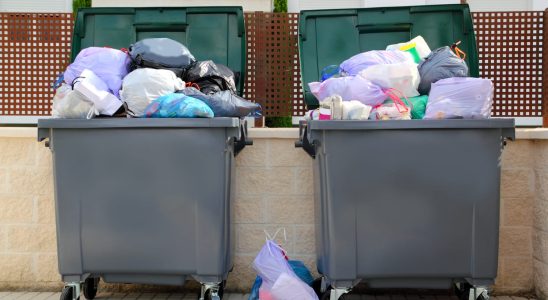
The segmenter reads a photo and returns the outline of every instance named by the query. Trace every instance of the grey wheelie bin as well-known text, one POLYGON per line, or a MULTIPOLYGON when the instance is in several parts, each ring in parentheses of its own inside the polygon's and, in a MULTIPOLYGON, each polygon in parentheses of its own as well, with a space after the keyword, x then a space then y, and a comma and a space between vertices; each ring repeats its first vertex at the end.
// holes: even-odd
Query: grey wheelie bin
MULTIPOLYGON (((100 277, 106 282, 181 285, 191 277, 202 284, 200 299, 221 299, 225 280, 233 265, 232 201, 234 180, 234 156, 248 144, 245 122, 237 118, 187 119, 149 119, 100 118, 91 120, 43 119, 38 121, 38 140, 46 140, 53 156, 53 162, 59 271, 66 285, 61 296, 62 300, 79 299, 81 289, 87 299, 94 299, 100 277)), ((79 12, 75 26, 73 56, 82 48, 92 46, 126 47, 137 40, 147 37, 169 37, 186 44, 199 61, 209 59, 228 66, 243 76, 245 50, 242 11, 241 7, 209 7, 205 8, 121 8, 87 9, 79 12)))
MULTIPOLYGON (((315 287, 323 292, 322 299, 343 299, 353 286, 362 281, 372 288, 426 288, 445 289, 455 286, 463 299, 488 298, 487 287, 494 283, 497 272, 499 216, 500 158, 506 139, 514 139, 514 119, 495 119, 473 120, 455 119, 450 120, 364 121, 312 121, 301 123, 300 139, 295 146, 303 148, 314 160, 314 182, 317 266, 322 277, 315 287)), ((305 94, 309 108, 315 105, 306 83, 319 79, 322 68, 339 62, 362 51, 384 49, 388 45, 422 35, 433 49, 461 40, 467 54, 472 75, 478 75, 478 64, 474 34, 468 6, 464 5, 357 9, 302 12, 300 22, 300 46, 305 94)))

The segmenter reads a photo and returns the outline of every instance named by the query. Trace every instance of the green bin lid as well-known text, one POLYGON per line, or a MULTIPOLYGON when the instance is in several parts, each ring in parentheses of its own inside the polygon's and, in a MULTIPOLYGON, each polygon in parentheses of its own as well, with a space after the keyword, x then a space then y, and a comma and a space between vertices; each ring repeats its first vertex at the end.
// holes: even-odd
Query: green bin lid
POLYGON ((245 29, 242 7, 145 7, 143 8, 85 8, 78 11, 74 31, 72 47, 72 60, 78 54, 81 49, 93 46, 106 46, 117 49, 126 48, 140 39, 165 37, 176 40, 187 46, 197 60, 209 60, 226 65, 235 72, 239 72, 240 77, 238 91, 241 95, 245 78, 245 29))
POLYGON ((302 79, 305 101, 309 108, 316 108, 319 102, 310 92, 308 83, 320 80, 322 68, 332 65, 338 65, 355 54, 371 50, 384 50, 389 45, 408 41, 419 35, 424 38, 432 50, 444 46, 450 46, 457 41, 461 41, 459 48, 465 52, 471 76, 479 77, 479 68, 477 48, 471 15, 468 4, 438 5, 395 7, 325 10, 314 10, 302 11, 300 15, 299 33, 300 37, 299 42, 302 79))

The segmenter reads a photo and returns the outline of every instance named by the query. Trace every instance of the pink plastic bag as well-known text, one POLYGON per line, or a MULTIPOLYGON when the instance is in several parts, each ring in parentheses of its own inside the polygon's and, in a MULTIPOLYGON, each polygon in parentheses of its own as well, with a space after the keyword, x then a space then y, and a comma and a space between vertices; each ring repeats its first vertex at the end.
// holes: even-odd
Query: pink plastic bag
POLYGON ((269 295, 272 300, 289 300, 293 299, 306 300, 317 300, 318 298, 313 289, 301 280, 294 272, 286 259, 281 247, 271 240, 267 240, 255 259, 253 263, 253 268, 262 279, 262 285, 260 291, 260 295, 269 295), (287 295, 299 295, 299 298, 287 298, 287 295))
POLYGON ((116 49, 96 47, 90 47, 84 49, 78 54, 73 63, 68 66, 64 74, 64 79, 66 83, 71 84, 78 77, 79 77, 84 69, 88 69, 92 71, 102 80, 107 84, 108 88, 106 91, 111 93, 119 98, 119 92, 121 88, 123 77, 128 74, 130 59, 128 54, 116 49))
POLYGON ((350 76, 335 78, 330 78, 322 82, 312 82, 308 84, 312 93, 319 101, 331 96, 338 95, 342 97, 343 101, 357 100, 369 106, 375 106, 384 102, 387 98, 382 88, 374 84, 370 81, 359 75, 355 76, 350 76))
POLYGON ((391 64, 409 62, 414 62, 412 57, 409 53, 397 50, 393 51, 389 51, 381 50, 379 51, 375 50, 373 51, 369 51, 358 54, 346 60, 340 64, 340 71, 341 75, 346 76, 354 76, 363 70, 375 65, 384 64, 391 64))

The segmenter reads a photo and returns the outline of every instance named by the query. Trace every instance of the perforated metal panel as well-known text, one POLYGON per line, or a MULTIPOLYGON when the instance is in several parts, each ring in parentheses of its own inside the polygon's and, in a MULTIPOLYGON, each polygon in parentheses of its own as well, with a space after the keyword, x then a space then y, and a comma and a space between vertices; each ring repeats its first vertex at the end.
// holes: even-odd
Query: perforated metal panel
POLYGON ((69 60, 72 29, 72 14, 62 13, 58 14, 26 13, 0 13, 0 115, 15 116, 31 116, 50 115, 50 109, 53 92, 51 85, 59 73, 63 71, 69 60))
POLYGON ((526 12, 479 12, 473 13, 480 60, 480 77, 492 79, 495 86, 495 102, 493 110, 493 116, 510 117, 542 117, 542 81, 543 75, 542 71, 543 55, 543 12, 533 11, 526 12))
POLYGON ((300 69, 298 47, 298 13, 273 13, 256 12, 246 13, 247 53, 247 77, 245 87, 245 96, 256 101, 262 105, 265 116, 300 116, 305 112, 305 107, 301 89, 300 69))

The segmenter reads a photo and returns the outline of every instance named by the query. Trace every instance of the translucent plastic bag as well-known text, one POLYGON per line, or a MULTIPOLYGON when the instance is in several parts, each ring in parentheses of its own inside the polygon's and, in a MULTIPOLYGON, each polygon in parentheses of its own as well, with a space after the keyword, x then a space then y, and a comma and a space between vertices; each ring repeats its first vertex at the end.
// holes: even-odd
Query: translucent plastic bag
POLYGON ((359 75, 377 85, 385 89, 394 89, 399 91, 407 97, 412 97, 419 96, 417 89, 420 82, 420 76, 416 64, 409 62, 404 63, 388 64, 380 64, 372 66, 360 72, 359 75))
MULTIPOLYGON (((368 120, 372 107, 364 104, 356 100, 347 101, 343 101, 341 97, 337 95, 333 95, 333 96, 325 98, 320 104, 319 114, 315 119, 334 120, 368 120)), ((314 119, 314 113, 309 114, 309 119, 314 119)))
POLYGON ((181 94, 173 93, 171 94, 165 95, 155 100, 147 106, 144 113, 144 117, 149 118, 196 118, 201 117, 206 118, 210 118, 214 117, 213 111, 203 101, 181 94))
POLYGON ((168 70, 145 68, 141 68, 133 71, 124 78, 122 91, 120 93, 123 102, 127 103, 128 114, 137 117, 143 116, 145 108, 154 100, 160 97, 174 92, 183 89, 185 85, 183 81, 176 77, 175 73, 168 70))
POLYGON ((93 103, 97 111, 101 114, 110 116, 114 115, 123 104, 116 96, 106 91, 108 89, 106 83, 97 76, 96 76, 94 72, 86 68, 81 74, 81 76, 74 81, 73 89, 83 94, 89 100, 93 103))
POLYGON ((205 94, 193 87, 188 87, 177 92, 179 93, 199 99, 205 102, 213 111, 216 117, 257 117, 261 116, 261 106, 258 104, 244 99, 228 91, 223 91, 208 95, 205 94))
POLYGON ((260 290, 260 294, 265 293, 271 295, 273 300, 291 300, 295 299, 306 300, 317 300, 318 298, 313 289, 301 280, 295 273, 286 259, 281 247, 271 240, 267 240, 255 259, 253 263, 253 268, 263 280, 260 290))
POLYGON ((96 47, 89 47, 80 51, 73 63, 69 65, 64 73, 65 82, 72 84, 75 79, 80 76, 83 70, 88 69, 92 71, 105 82, 108 87, 106 91, 111 93, 117 97, 119 97, 119 92, 121 88, 123 79, 128 73, 131 60, 127 53, 121 51, 116 49, 96 47))
POLYGON ((418 68, 420 75, 420 82, 418 90, 422 94, 428 94, 431 88, 431 84, 436 82, 442 79, 454 77, 464 77, 468 76, 468 67, 465 61, 459 57, 448 47, 443 47, 435 50, 419 64, 418 68))
POLYGON ((85 119, 89 119, 92 118, 98 114, 92 102, 79 92, 72 90, 71 86, 67 84, 62 84, 56 91, 52 105, 52 114, 53 118, 85 119))
POLYGON ((337 95, 341 96, 343 101, 357 100, 367 105, 374 106, 382 103, 387 97, 381 87, 373 83, 360 75, 348 76, 336 78, 330 78, 322 82, 313 82, 309 83, 310 90, 315 97, 320 101, 330 96, 337 95))
POLYGON ((424 119, 485 119, 490 117, 493 101, 493 97, 494 89, 492 81, 488 79, 465 77, 454 77, 440 80, 432 84, 432 88, 429 97, 424 119))
POLYGON ((371 111, 370 119, 377 120, 410 120, 411 118, 412 104, 403 96, 404 100, 399 99, 402 95, 398 91, 392 90, 388 90, 387 95, 391 98, 384 103, 373 108, 372 113, 371 111))
POLYGON ((358 54, 346 60, 340 65, 339 70, 340 74, 344 76, 354 76, 370 67, 381 64, 391 64, 409 62, 413 62, 413 59, 410 54, 402 51, 394 51, 376 50, 372 50, 374 51, 369 51, 358 54))

